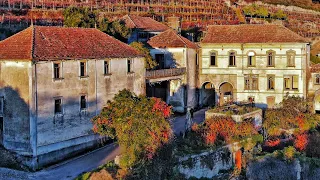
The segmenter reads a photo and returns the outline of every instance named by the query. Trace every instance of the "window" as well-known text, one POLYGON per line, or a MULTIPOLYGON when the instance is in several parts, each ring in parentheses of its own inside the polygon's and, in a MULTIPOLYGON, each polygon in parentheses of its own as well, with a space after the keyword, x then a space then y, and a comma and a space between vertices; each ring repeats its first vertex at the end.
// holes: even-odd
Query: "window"
POLYGON ((54 113, 57 114, 62 113, 62 99, 55 99, 54 102, 55 104, 54 109, 54 113))
POLYGON ((164 54, 155 54, 155 59, 157 63, 158 64, 156 68, 159 69, 164 69, 165 67, 164 54))
POLYGON ((80 76, 83 77, 87 76, 87 69, 86 62, 80 62, 80 76))
POLYGON ((104 61, 104 74, 107 75, 111 74, 110 71, 111 73, 110 68, 110 61, 108 60, 106 61, 104 61))
POLYGON ((62 78, 61 71, 61 63, 55 63, 53 64, 54 72, 53 70, 54 74, 54 79, 58 79, 62 78))
POLYGON ((0 97, 0 114, 3 114, 4 112, 4 97, 0 97))
POLYGON ((83 94, 80 98, 80 110, 83 110, 87 108, 86 100, 86 96, 84 95, 83 94))
POLYGON ((294 67, 295 65, 295 51, 291 50, 287 51, 287 66, 290 67, 294 67))
POLYGON ((213 53, 210 53, 210 66, 217 66, 217 61, 216 63, 217 57, 215 52, 211 52, 213 53))
POLYGON ((248 102, 255 102, 255 97, 253 96, 248 96, 248 102))
POLYGON ((315 77, 315 84, 320 84, 320 74, 316 74, 315 77))
POLYGON ((248 66, 250 67, 254 67, 256 65, 255 54, 254 52, 249 52, 248 55, 248 66))
POLYGON ((245 90, 258 90, 258 75, 246 75, 244 76, 245 90))
POLYGON ((298 75, 294 75, 292 76, 285 76, 284 79, 284 86, 285 90, 297 90, 299 85, 299 77, 298 75))
POLYGON ((273 66, 271 67, 275 66, 275 61, 274 63, 275 59, 275 54, 272 50, 271 52, 267 52, 267 66, 273 66))
POLYGON ((139 40, 141 38, 142 39, 146 39, 148 36, 148 34, 144 32, 139 32, 138 35, 139 40))
POLYGON ((273 75, 267 75, 267 89, 270 90, 274 90, 275 86, 275 76, 273 75))
POLYGON ((229 55, 229 66, 236 66, 236 57, 235 54, 236 56, 235 52, 230 52, 229 55))
POLYGON ((132 73, 133 72, 133 68, 132 65, 133 67, 133 62, 132 61, 134 60, 127 60, 127 71, 128 73, 132 73))

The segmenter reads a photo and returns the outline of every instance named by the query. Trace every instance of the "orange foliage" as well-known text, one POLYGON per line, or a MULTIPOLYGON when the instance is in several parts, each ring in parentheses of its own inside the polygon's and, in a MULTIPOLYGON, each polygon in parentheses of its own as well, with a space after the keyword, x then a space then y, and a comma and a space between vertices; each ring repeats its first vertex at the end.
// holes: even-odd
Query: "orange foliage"
POLYGON ((280 139, 276 138, 278 139, 272 140, 267 140, 265 143, 266 146, 273 147, 278 146, 280 143, 281 142, 280 139))
POLYGON ((237 169, 241 170, 242 158, 242 154, 241 150, 238 150, 236 153, 235 162, 235 166, 236 164, 237 169))
POLYGON ((191 130, 195 132, 199 130, 199 127, 197 123, 194 123, 191 128, 191 130))
POLYGON ((295 148, 300 151, 304 151, 305 150, 308 143, 308 135, 306 133, 302 133, 304 134, 297 135, 295 140, 294 143, 295 148))
POLYGON ((221 136, 227 143, 231 143, 233 139, 234 138, 241 137, 245 137, 251 135, 257 134, 258 133, 251 122, 247 122, 237 123, 229 117, 221 117, 217 116, 212 118, 205 121, 205 125, 202 132, 204 137, 207 144, 214 144, 217 136, 221 136))

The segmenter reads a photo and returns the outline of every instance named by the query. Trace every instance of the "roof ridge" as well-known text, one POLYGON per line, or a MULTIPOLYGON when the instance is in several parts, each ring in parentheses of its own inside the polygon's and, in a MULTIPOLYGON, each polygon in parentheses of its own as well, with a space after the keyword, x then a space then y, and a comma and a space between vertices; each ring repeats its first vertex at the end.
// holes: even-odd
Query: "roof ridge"
POLYGON ((29 28, 32 28, 32 32, 31 43, 31 60, 33 60, 34 56, 34 51, 35 37, 35 28, 33 25, 29 28))
POLYGON ((131 19, 130 15, 127 15, 129 19, 134 25, 136 28, 137 26, 133 20, 131 19))

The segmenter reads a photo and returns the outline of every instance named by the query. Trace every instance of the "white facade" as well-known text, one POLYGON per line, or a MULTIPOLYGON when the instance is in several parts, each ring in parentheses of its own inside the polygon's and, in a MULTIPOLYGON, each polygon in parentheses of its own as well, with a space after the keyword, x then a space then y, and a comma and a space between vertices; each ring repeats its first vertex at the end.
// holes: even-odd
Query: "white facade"
MULTIPOLYGON (((224 44, 202 43, 201 48, 200 67, 199 71, 200 75, 200 80, 198 85, 202 92, 211 87, 215 92, 215 103, 223 103, 228 100, 237 101, 248 101, 251 97, 258 107, 271 107, 280 102, 287 93, 291 95, 307 97, 307 89, 306 70, 309 65, 309 47, 307 43, 248 43, 244 44, 236 43, 224 44), (235 57, 235 64, 232 66, 229 61, 233 59, 233 53, 235 57), (248 59, 251 58, 251 66, 248 59)), ((200 93, 200 102, 206 97, 200 93)))

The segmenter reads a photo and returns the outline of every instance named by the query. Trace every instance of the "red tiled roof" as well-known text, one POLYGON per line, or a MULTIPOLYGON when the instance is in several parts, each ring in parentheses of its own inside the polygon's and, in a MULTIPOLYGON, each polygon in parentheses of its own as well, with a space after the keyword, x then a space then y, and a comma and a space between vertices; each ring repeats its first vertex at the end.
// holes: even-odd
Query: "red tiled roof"
POLYGON ((196 49, 199 47, 194 43, 185 38, 178 34, 172 29, 168 29, 167 31, 160 33, 160 34, 153 37, 147 42, 151 47, 156 48, 171 48, 182 47, 186 47, 196 49))
POLYGON ((292 31, 280 25, 249 25, 213 25, 208 27, 208 30, 202 42, 203 43, 270 43, 285 42, 283 43, 290 42, 298 42, 307 43, 308 41, 304 38, 300 36, 292 31))
POLYGON ((42 61, 40 60, 79 59, 88 59, 111 58, 134 57, 141 56, 135 49, 96 29, 90 28, 73 28, 59 27, 37 26, 31 26, 25 30, 10 37, 0 42, 0 59, 8 59, 6 60, 14 59, 37 60, 42 61))
POLYGON ((145 17, 130 15, 125 15, 122 19, 125 23, 128 28, 136 28, 141 29, 145 31, 149 31, 162 32, 168 29, 169 29, 169 27, 149 17, 145 17))

